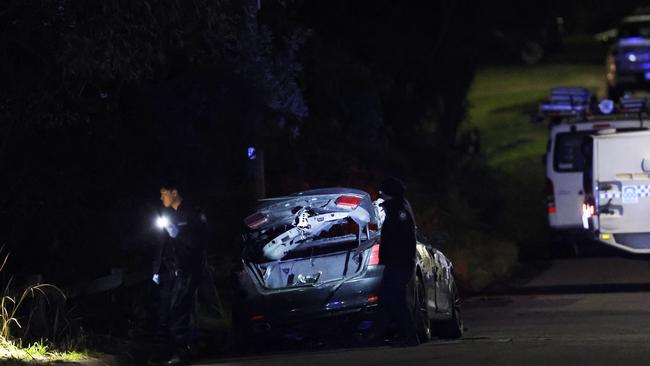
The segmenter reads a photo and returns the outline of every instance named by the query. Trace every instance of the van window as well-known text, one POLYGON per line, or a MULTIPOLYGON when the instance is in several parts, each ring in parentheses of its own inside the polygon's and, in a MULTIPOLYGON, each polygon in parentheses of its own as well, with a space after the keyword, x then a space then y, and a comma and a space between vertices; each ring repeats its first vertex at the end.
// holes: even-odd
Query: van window
POLYGON ((575 133, 561 133, 556 135, 556 138, 554 152, 554 170, 560 172, 578 172, 583 171, 584 167, 583 143, 584 137, 594 132, 592 131, 583 131, 575 133))

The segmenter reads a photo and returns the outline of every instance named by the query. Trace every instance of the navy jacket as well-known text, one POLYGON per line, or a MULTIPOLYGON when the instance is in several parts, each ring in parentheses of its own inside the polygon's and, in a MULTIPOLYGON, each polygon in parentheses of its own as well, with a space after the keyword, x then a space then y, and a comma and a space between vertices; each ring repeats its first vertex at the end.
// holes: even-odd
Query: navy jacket
POLYGON ((158 248, 154 257, 153 266, 154 273, 159 273, 167 271, 172 272, 175 270, 180 270, 187 273, 201 273, 207 245, 207 219, 202 209, 187 202, 183 201, 177 210, 170 208, 165 208, 162 213, 169 218, 170 222, 176 225, 178 229, 178 235, 174 238, 170 237, 166 232, 162 243, 158 248))
POLYGON ((396 267, 406 269, 412 269, 415 263, 416 249, 416 244, 415 223, 412 211, 409 203, 405 198, 396 197, 382 203, 386 216, 381 231, 380 259, 381 263, 388 267, 396 267))

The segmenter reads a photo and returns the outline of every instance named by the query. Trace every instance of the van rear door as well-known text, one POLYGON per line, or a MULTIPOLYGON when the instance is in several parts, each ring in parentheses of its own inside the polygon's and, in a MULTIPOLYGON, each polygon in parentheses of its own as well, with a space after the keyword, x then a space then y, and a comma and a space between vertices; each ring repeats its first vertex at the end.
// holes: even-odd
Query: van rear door
POLYGON ((560 132, 555 135, 552 147, 554 153, 549 156, 547 174, 553 185, 553 193, 556 210, 549 217, 551 227, 555 229, 573 229, 582 227, 581 218, 581 206, 584 200, 582 186, 582 175, 584 163, 584 157, 582 153, 582 144, 585 137, 594 131, 587 130, 576 132, 560 132))
POLYGON ((598 226, 601 241, 611 244, 632 252, 641 253, 650 252, 650 131, 624 132, 607 135, 593 136, 593 176, 594 194, 596 201, 598 226))

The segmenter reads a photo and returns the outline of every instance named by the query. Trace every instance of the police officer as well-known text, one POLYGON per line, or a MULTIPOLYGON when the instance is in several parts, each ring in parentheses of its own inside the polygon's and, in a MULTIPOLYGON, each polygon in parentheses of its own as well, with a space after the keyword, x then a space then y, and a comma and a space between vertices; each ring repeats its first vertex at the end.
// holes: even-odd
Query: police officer
POLYGON ((202 210, 183 199, 179 192, 178 186, 174 183, 166 183, 160 190, 160 199, 163 205, 162 216, 166 219, 161 225, 165 232, 165 237, 154 258, 153 268, 154 272, 153 281, 160 287, 160 298, 158 320, 158 336, 164 338, 169 336, 173 349, 173 353, 167 364, 179 364, 191 356, 192 330, 190 325, 191 315, 194 308, 194 295, 201 278, 205 264, 205 258, 207 234, 207 219, 202 210))
POLYGON ((390 177, 381 182, 379 194, 384 200, 382 206, 386 215, 381 230, 381 236, 380 257, 384 266, 381 301, 386 325, 392 324, 397 333, 392 344, 399 346, 415 346, 419 344, 414 324, 414 320, 407 302, 407 287, 409 282, 414 274, 415 266, 416 245, 415 222, 410 204, 405 197, 405 186, 400 180, 394 177, 390 177))

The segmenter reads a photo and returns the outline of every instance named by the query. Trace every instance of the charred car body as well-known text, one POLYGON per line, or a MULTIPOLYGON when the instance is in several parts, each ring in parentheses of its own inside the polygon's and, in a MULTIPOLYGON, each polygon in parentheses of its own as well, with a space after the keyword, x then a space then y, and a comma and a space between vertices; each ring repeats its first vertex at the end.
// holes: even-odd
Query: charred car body
MULTIPOLYGON (((233 310, 233 331, 247 342, 265 342, 272 339, 304 339, 313 335, 342 334, 370 335, 378 333, 377 325, 383 266, 379 257, 380 235, 383 212, 378 202, 372 202, 368 193, 359 190, 339 188, 306 191, 283 197, 262 200, 255 213, 246 218, 247 231, 244 236, 244 248, 240 267, 235 273, 236 298, 233 310)), ((418 242, 415 272, 407 295, 416 323, 414 330, 422 341, 431 337, 432 328, 444 337, 459 337, 463 330, 458 292, 454 281, 452 264, 442 253, 431 247, 418 242)))

